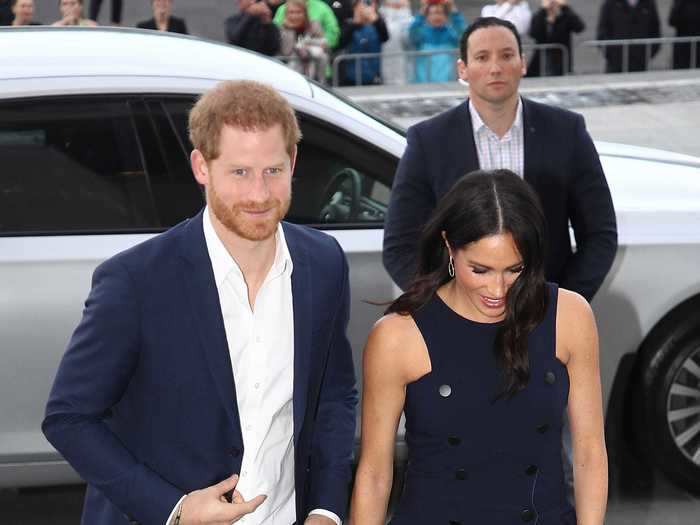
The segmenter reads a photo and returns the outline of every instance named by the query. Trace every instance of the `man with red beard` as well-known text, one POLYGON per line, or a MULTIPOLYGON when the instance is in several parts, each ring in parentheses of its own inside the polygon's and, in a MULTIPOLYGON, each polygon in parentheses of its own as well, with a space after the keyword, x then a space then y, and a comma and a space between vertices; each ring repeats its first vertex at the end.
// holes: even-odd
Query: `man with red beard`
POLYGON ((206 190, 207 207, 197 216, 148 241, 111 258, 96 269, 84 313, 60 365, 48 404, 43 428, 47 437, 88 483, 82 523, 178 525, 243 522, 258 525, 340 525, 347 503, 357 398, 351 352, 345 332, 348 319, 349 293, 347 262, 335 239, 315 230, 282 222, 291 201, 291 181, 300 133, 293 110, 282 96, 267 86, 249 81, 221 82, 199 100, 190 113, 191 163, 195 178, 206 190))

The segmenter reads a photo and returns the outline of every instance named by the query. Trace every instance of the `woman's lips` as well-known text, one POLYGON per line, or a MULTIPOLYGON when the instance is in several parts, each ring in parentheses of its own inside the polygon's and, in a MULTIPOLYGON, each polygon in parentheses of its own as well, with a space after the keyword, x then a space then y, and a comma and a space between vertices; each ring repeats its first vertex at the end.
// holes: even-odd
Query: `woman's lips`
POLYGON ((505 298, 497 299, 492 298, 481 295, 480 297, 483 304, 488 308, 495 309, 499 309, 505 307, 505 298))

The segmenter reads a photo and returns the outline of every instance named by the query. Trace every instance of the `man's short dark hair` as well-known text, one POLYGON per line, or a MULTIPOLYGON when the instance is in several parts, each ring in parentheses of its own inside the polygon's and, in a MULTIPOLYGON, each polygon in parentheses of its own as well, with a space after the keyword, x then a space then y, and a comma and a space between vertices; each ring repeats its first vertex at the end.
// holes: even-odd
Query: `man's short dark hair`
POLYGON ((494 17, 480 17, 475 20, 463 33, 460 40, 460 57, 463 62, 467 63, 467 48, 468 38, 477 30, 490 27, 503 27, 509 30, 514 36, 517 42, 518 52, 522 56, 522 43, 521 38, 515 26, 509 21, 494 17))

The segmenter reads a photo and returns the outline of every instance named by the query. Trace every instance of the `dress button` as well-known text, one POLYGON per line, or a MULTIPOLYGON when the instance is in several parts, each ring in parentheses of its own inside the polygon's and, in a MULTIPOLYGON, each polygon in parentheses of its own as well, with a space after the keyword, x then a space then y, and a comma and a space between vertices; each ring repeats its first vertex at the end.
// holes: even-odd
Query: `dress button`
POLYGON ((539 434, 543 434, 546 433, 549 429, 549 424, 542 424, 537 427, 537 432, 541 433, 539 434))
POLYGON ((240 449, 233 447, 229 452, 232 457, 236 457, 240 456, 240 449))
POLYGON ((462 525, 462 522, 453 520, 449 520, 448 523, 450 525, 462 525))
POLYGON ((453 446, 457 446, 460 445, 461 441, 461 438, 457 436, 449 436, 447 440, 449 445, 453 446))
POLYGON ((442 397, 446 398, 450 396, 452 392, 451 386, 446 384, 444 384, 439 387, 439 393, 442 397))
POLYGON ((555 374, 551 371, 548 371, 545 375, 545 382, 550 385, 555 383, 556 379, 556 378, 555 374))
POLYGON ((537 466, 535 465, 530 465, 526 468, 525 472, 528 476, 532 476, 536 474, 538 471, 539 470, 537 466))
POLYGON ((459 480, 465 480, 467 477, 467 473, 465 469, 461 468, 460 468, 456 470, 455 475, 456 479, 459 480))
POLYGON ((535 517, 535 512, 528 508, 529 509, 524 509, 521 513, 521 519, 525 522, 531 522, 535 517))

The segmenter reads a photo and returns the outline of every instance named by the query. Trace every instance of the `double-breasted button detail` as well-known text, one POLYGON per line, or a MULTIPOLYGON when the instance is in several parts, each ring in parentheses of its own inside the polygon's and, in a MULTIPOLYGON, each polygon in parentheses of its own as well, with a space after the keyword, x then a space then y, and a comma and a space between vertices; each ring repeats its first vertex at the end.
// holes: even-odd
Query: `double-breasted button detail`
POLYGON ((526 468, 525 472, 528 476, 532 476, 536 474, 539 470, 538 466, 534 465, 530 465, 526 468))
POLYGON ((449 445, 453 446, 457 446, 461 444, 461 438, 457 436, 449 436, 447 439, 449 445))
POLYGON ((533 521, 536 516, 535 512, 531 509, 527 508, 521 512, 521 518, 523 522, 529 522, 533 521))
POLYGON ((449 397, 452 393, 452 389, 450 385, 446 384, 444 384, 439 387, 439 393, 441 397, 445 398, 449 397))
POLYGON ((467 479, 467 473, 465 469, 461 468, 460 468, 456 470, 455 474, 455 478, 458 480, 463 480, 467 479))
POLYGON ((556 375, 551 371, 547 371, 545 375, 545 382, 550 385, 554 384, 556 380, 556 375))
POLYGON ((538 425, 536 429, 538 433, 542 434, 546 433, 549 429, 549 424, 545 424, 538 425))

